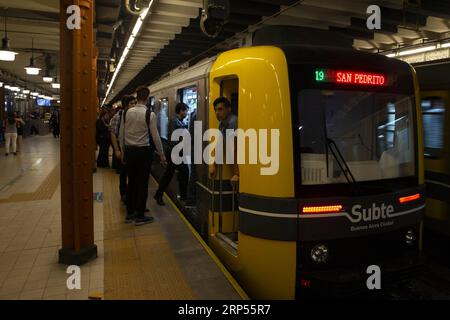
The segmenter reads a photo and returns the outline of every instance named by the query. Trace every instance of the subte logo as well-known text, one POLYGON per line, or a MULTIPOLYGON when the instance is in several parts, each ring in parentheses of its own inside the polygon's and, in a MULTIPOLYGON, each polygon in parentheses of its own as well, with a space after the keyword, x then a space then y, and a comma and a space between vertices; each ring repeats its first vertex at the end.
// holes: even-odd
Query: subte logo
POLYGON ((366 273, 371 276, 369 276, 366 282, 367 288, 370 290, 381 290, 381 270, 379 266, 375 265, 372 265, 367 268, 366 273))

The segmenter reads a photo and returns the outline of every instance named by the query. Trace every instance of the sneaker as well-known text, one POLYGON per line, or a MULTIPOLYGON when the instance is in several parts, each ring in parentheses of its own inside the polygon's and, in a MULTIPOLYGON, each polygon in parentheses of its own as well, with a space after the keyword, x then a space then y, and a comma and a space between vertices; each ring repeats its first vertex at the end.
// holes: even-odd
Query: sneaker
POLYGON ((137 215, 135 214, 133 215, 127 215, 126 220, 125 218, 125 223, 128 224, 133 223, 136 219, 137 215))
POLYGON ((135 221, 135 225, 138 226, 142 226, 154 222, 154 218, 153 217, 149 217, 146 216, 139 218, 138 217, 135 221))
POLYGON ((155 195, 154 198, 158 205, 161 206, 165 206, 165 204, 163 200, 163 197, 158 195, 155 195))

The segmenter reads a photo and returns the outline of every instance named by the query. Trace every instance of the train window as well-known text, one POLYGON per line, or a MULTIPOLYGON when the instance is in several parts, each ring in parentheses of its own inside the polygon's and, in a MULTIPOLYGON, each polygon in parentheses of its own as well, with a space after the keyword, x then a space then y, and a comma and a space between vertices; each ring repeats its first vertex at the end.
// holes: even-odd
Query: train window
POLYGON ((188 117, 185 119, 186 125, 187 123, 190 128, 191 124, 191 120, 196 117, 195 116, 197 112, 198 102, 198 92, 197 87, 193 86, 195 87, 184 88, 180 90, 179 91, 180 101, 186 104, 189 108, 189 112, 188 117))
POLYGON ((356 181, 369 181, 414 176, 415 172, 413 107, 414 103, 414 97, 405 95, 373 92, 360 92, 332 90, 303 90, 298 96, 300 147, 303 184, 314 185, 340 183, 349 182, 342 169, 347 165, 356 181))
POLYGON ((423 98, 421 105, 422 109, 424 144, 425 156, 427 157, 434 158, 439 157, 444 147, 444 145, 445 101, 439 97, 429 97, 424 99, 423 98))
POLYGON ((149 107, 151 111, 155 112, 155 98, 153 95, 152 98, 151 96, 147 105, 148 109, 149 107))
POLYGON ((160 100, 160 106, 158 118, 158 122, 160 135, 162 139, 169 140, 169 106, 168 98, 164 98, 160 100))

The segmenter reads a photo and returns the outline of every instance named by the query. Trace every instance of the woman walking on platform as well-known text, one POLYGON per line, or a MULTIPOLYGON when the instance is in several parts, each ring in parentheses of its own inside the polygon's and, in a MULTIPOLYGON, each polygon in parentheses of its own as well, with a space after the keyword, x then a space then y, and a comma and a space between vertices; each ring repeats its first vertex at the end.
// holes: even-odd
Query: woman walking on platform
POLYGON ((11 145, 12 147, 12 153, 17 156, 17 132, 16 119, 13 114, 10 114, 4 124, 5 132, 5 155, 9 157, 10 149, 11 145))

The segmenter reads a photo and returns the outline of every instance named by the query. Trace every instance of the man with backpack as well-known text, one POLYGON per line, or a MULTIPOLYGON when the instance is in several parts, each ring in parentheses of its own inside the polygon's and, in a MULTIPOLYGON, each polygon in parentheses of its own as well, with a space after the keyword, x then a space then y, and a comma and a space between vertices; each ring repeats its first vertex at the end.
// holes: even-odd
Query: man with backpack
POLYGON ((125 95, 122 100, 122 108, 113 117, 110 122, 110 128, 111 140, 113 147, 116 161, 117 171, 120 175, 120 183, 119 187, 121 199, 123 203, 126 203, 127 187, 127 176, 126 167, 122 160, 122 151, 119 145, 119 137, 121 124, 123 115, 127 110, 136 106, 137 102, 136 97, 129 95, 125 95))
POLYGON ((121 148, 124 152, 123 161, 125 163, 128 176, 127 205, 127 215, 126 222, 135 221, 135 225, 139 226, 153 222, 155 218, 145 216, 146 206, 148 195, 148 188, 153 150, 150 140, 153 140, 154 146, 162 164, 166 166, 166 160, 157 126, 157 118, 154 112, 148 111, 146 106, 150 95, 149 88, 142 87, 137 90, 137 105, 129 109, 123 114, 120 130, 120 144, 121 148))

